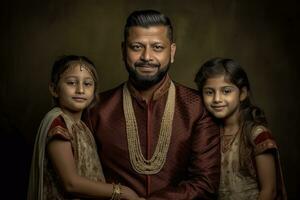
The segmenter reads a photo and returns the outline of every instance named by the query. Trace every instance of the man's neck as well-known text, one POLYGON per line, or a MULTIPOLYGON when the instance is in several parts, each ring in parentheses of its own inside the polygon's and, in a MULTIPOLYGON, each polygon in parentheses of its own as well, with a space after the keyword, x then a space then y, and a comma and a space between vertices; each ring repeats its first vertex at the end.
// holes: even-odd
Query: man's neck
POLYGON ((143 100, 145 100, 147 104, 151 101, 155 92, 164 82, 166 78, 166 75, 160 82, 154 85, 149 88, 145 89, 140 89, 135 86, 135 84, 133 84, 134 88, 139 92, 139 94, 143 100))

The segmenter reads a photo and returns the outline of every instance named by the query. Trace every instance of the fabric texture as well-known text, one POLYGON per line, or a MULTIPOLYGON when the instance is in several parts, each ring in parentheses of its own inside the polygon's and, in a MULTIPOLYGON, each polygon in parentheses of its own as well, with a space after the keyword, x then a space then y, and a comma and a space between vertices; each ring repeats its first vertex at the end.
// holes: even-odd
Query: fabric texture
POLYGON ((274 151, 276 168, 277 191, 277 195, 276 199, 279 200, 286 199, 286 195, 279 159, 279 155, 277 145, 274 139, 269 131, 263 126, 263 131, 258 131, 253 132, 252 137, 252 142, 254 145, 252 152, 252 156, 248 158, 249 162, 249 167, 246 169, 241 169, 239 162, 239 147, 240 139, 239 135, 235 137, 230 147, 227 151, 221 153, 222 156, 221 161, 221 177, 220 182, 219 195, 218 199, 223 200, 248 200, 257 199, 259 194, 259 182, 256 171, 255 162, 255 156, 264 153, 269 150, 274 151))
POLYGON ((45 150, 48 142, 55 138, 70 141, 74 155, 77 170, 78 174, 91 180, 98 181, 105 181, 102 170, 101 164, 98 157, 95 142, 91 133, 87 126, 82 122, 76 123, 61 111, 61 109, 56 107, 46 114, 40 125, 36 138, 32 160, 30 177, 28 191, 27 199, 32 200, 65 199, 70 197, 66 197, 60 185, 59 178, 53 168, 45 150))
MULTIPOLYGON (((100 102, 91 113, 91 123, 94 130, 96 142, 98 143, 98 149, 104 172, 108 182, 118 182, 132 188, 140 195, 150 200, 177 199, 187 200, 192 199, 212 199, 216 193, 219 184, 220 162, 220 146, 219 129, 205 110, 200 97, 197 91, 175 83, 176 97, 174 117, 170 144, 165 164, 157 174, 149 175, 145 175, 135 172, 131 165, 128 150, 126 134, 126 125, 123 110, 122 94, 123 84, 116 88, 100 94, 100 102)), ((161 126, 162 117, 165 107, 169 87, 171 81, 168 77, 164 82, 155 92, 152 100, 148 103, 142 99, 137 90, 128 82, 128 88, 132 96, 133 105, 138 127, 139 139, 143 155, 147 159, 151 158, 156 146, 161 126)))

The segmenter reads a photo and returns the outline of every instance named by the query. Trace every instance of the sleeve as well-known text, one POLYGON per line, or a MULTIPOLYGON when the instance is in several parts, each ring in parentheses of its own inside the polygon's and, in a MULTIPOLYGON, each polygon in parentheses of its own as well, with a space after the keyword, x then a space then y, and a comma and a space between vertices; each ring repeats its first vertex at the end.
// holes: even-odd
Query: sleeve
POLYGON ((268 150, 278 150, 277 145, 273 137, 270 132, 266 127, 262 126, 257 126, 253 128, 252 135, 252 141, 254 145, 254 154, 257 155, 264 153, 268 150))
POLYGON ((204 199, 216 199, 220 178, 220 134, 219 127, 214 123, 209 115, 204 111, 203 115, 196 123, 193 130, 193 138, 191 138, 192 151, 190 157, 191 157, 189 165, 187 171, 188 171, 188 175, 185 180, 181 181, 176 187, 172 186, 169 186, 151 195, 147 200, 181 200, 204 199))
POLYGON ((252 141, 254 144, 254 151, 255 155, 266 153, 266 151, 271 150, 272 150, 271 153, 273 153, 275 159, 276 169, 276 176, 277 180, 276 183, 277 185, 276 190, 277 188, 276 195, 276 199, 279 199, 286 200, 287 198, 286 190, 280 161, 278 147, 271 133, 266 127, 262 126, 258 126, 253 128, 252 135, 252 141))
POLYGON ((54 119, 49 129, 47 136, 47 140, 48 142, 53 139, 65 140, 68 141, 72 140, 73 137, 72 136, 67 129, 66 125, 62 117, 60 116, 58 116, 58 117, 54 119))

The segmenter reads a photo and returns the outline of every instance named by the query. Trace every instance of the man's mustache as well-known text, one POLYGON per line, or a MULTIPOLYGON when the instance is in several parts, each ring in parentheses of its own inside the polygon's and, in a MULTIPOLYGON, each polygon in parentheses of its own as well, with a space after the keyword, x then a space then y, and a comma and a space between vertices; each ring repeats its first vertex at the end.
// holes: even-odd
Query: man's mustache
POLYGON ((160 64, 153 63, 146 61, 138 61, 133 65, 136 67, 143 67, 147 66, 159 68, 160 66, 160 64))

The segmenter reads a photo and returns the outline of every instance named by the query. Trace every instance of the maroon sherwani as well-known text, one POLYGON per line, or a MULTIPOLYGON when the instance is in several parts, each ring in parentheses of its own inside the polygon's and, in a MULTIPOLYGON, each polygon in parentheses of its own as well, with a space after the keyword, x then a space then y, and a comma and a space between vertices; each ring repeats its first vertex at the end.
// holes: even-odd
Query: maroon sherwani
MULTIPOLYGON (((105 177, 108 182, 118 182, 131 188, 137 192, 137 194, 150 200, 174 200, 211 199, 215 198, 219 183, 220 167, 220 146, 219 129, 209 116, 204 108, 199 94, 194 90, 175 83, 176 93, 176 99, 171 140, 165 164, 159 173, 152 175, 145 175, 136 173, 131 165, 128 150, 125 120, 123 109, 123 84, 116 88, 100 94, 100 101, 91 113, 91 121, 96 140, 100 157, 103 167, 105 177)), ((146 159, 150 159, 155 149, 158 138, 161 123, 171 79, 167 77, 158 90, 155 91, 153 98, 148 104, 141 98, 138 91, 134 89, 132 85, 128 82, 128 87, 132 96, 133 106, 137 122, 141 147, 143 154, 146 159)))

